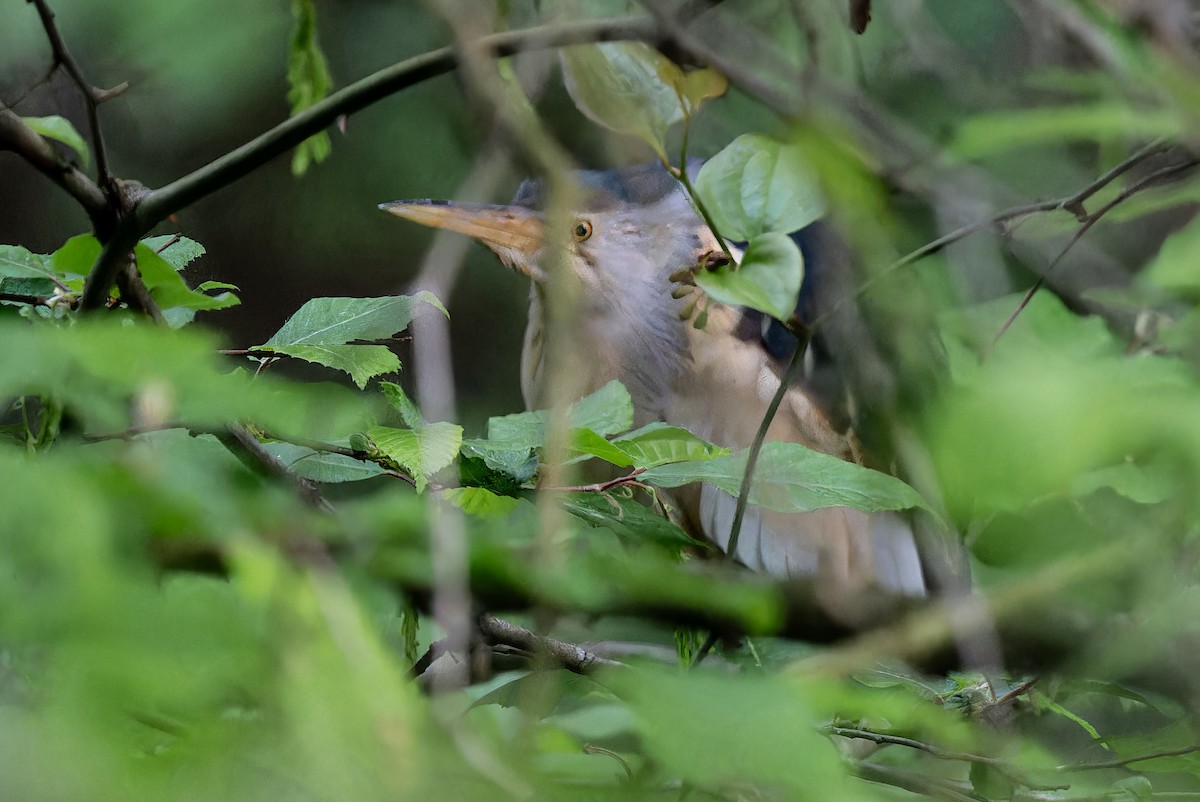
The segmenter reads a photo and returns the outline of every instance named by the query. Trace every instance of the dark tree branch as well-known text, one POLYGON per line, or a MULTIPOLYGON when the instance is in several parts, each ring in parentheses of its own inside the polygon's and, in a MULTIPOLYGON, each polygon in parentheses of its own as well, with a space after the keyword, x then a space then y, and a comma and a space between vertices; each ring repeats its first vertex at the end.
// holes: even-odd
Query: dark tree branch
POLYGON ((63 66, 84 97, 92 140, 92 145, 97 165, 99 185, 107 191, 112 191, 112 177, 109 171, 108 162, 98 115, 98 103, 124 91, 119 87, 106 91, 98 90, 87 81, 57 28, 54 14, 45 0, 26 0, 36 7, 44 29, 51 46, 56 65, 63 66))
POLYGON ((601 668, 620 667, 621 663, 600 656, 578 645, 538 635, 529 630, 488 614, 484 614, 478 617, 478 627, 486 642, 494 646, 500 644, 516 648, 535 658, 548 657, 562 667, 581 675, 590 674, 601 668))
POLYGON ((26 125, 19 115, 0 105, 0 150, 8 150, 15 153, 71 195, 86 212, 94 228, 102 228, 112 215, 103 191, 86 174, 64 160, 54 146, 26 125))
POLYGON ((312 508, 327 512, 333 509, 313 482, 299 476, 289 469, 283 462, 266 450, 250 430, 245 425, 233 423, 227 426, 225 432, 215 434, 225 446, 237 455, 251 468, 272 477, 283 480, 292 486, 304 502, 312 508))

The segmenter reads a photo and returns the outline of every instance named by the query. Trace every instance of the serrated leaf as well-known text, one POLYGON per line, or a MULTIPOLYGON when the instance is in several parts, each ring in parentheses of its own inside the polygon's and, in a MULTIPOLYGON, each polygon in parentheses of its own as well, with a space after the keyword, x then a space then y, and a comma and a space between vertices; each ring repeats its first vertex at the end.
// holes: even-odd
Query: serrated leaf
MULTIPOLYGON (((754 480, 749 498, 751 504, 782 512, 805 512, 823 508, 844 506, 866 511, 898 510, 924 506, 924 501, 913 488, 896 478, 793 443, 769 442, 764 444, 755 468, 754 480)), ((669 464, 650 469, 639 477, 642 481, 669 488, 699 481, 707 482, 737 497, 746 465, 746 450, 732 454, 707 461, 669 464)))
POLYGON ((499 517, 507 514, 523 502, 520 499, 495 493, 482 487, 459 487, 445 490, 441 493, 441 497, 468 514, 484 517, 499 517))
MULTIPOLYGON (((572 429, 589 429, 598 435, 603 436, 624 432, 632 426, 633 416, 633 403, 628 392, 620 382, 614 380, 570 406, 567 413, 568 427, 572 429)), ((490 418, 488 422, 488 440, 497 443, 533 448, 543 446, 548 412, 540 410, 490 418)))
POLYGON ((357 386, 362 390, 373 377, 400 371, 399 358, 384 345, 332 345, 306 344, 301 345, 259 346, 252 350, 285 355, 322 365, 348 373, 357 386))
POLYGON ((446 310, 432 293, 423 291, 411 296, 389 296, 370 298, 314 298, 305 303, 264 345, 269 346, 322 345, 340 345, 355 340, 375 340, 388 338, 407 327, 420 304, 427 304, 446 314, 446 310))
POLYGON ((43 278, 28 278, 0 277, 0 292, 17 295, 40 297, 53 295, 56 286, 53 281, 43 278))
POLYGON ((380 382, 380 388, 391 406, 399 413, 406 426, 417 427, 425 423, 419 409, 399 385, 391 382, 380 382))
POLYGON ((649 508, 630 497, 604 493, 581 492, 564 494, 560 502, 568 512, 595 527, 607 528, 628 539, 637 542, 653 542, 677 548, 697 544, 689 535, 669 520, 655 513, 649 508))
POLYGON ((733 306, 743 306, 767 313, 777 319, 786 321, 794 315, 803 279, 803 262, 801 253, 795 242, 785 234, 772 232, 758 235, 750 241, 739 266, 723 266, 715 270, 701 270, 695 274, 696 284, 716 301, 733 306))
MULTIPOLYGON (((313 0, 292 0, 291 9, 295 23, 289 45, 287 78, 288 82, 288 98, 292 115, 299 113, 327 97, 332 86, 332 78, 325 58, 317 40, 316 8, 313 0)), ((293 156, 292 171, 294 175, 301 176, 312 162, 320 163, 332 152, 329 134, 323 131, 307 139, 298 146, 293 156)))
POLYGON ((264 449, 276 456, 291 470, 298 475, 321 483, 339 483, 364 480, 384 474, 384 469, 372 462, 356 459, 347 455, 319 451, 306 447, 284 442, 269 442, 263 444, 264 449))
POLYGON ((518 487, 532 479, 536 473, 539 462, 536 450, 531 446, 508 447, 481 439, 463 440, 462 454, 479 460, 489 469, 508 476, 518 487))
POLYGON ((87 167, 89 160, 89 152, 87 144, 83 138, 68 120, 60 116, 55 115, 44 117, 21 117, 22 121, 30 128, 40 135, 66 145, 78 154, 84 167, 87 167))
POLYGON ((135 248, 138 269, 147 288, 156 302, 161 308, 182 307, 195 310, 216 310, 226 308, 240 304, 240 300, 230 293, 222 293, 216 297, 192 290, 171 264, 144 243, 139 243, 135 248))
MULTIPOLYGON (((184 268, 193 261, 206 253, 205 249, 200 243, 180 235, 163 235, 145 238, 141 242, 151 249, 178 271, 184 268)), ((218 282, 209 282, 222 288, 237 289, 234 285, 221 284, 218 282)))
POLYGON ((669 128, 685 116, 680 96, 674 87, 662 80, 662 75, 679 69, 654 48, 639 42, 609 42, 568 47, 560 50, 565 86, 578 109, 591 120, 616 132, 637 136, 649 144, 662 160, 666 161, 665 138, 669 128))
POLYGON ((437 422, 408 430, 378 426, 369 429, 364 433, 378 449, 409 471, 417 482, 418 490, 423 490, 428 480, 433 474, 449 465, 458 455, 462 441, 462 427, 448 422, 437 422))
POLYGON ((745 134, 736 139, 704 164, 695 180, 696 189, 722 237, 732 241, 748 241, 765 232, 789 233, 801 229, 825 214, 825 204, 815 172, 811 169, 799 143, 783 143, 761 135, 745 134))

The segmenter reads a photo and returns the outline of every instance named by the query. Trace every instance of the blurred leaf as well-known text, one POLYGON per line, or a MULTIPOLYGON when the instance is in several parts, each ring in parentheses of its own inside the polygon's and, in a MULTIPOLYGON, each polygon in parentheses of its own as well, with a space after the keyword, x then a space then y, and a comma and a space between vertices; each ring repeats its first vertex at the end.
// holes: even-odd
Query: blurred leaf
POLYGON ((446 422, 437 422, 410 429, 400 429, 378 426, 367 429, 365 433, 378 449, 409 471, 417 483, 418 490, 423 490, 429 478, 435 473, 450 464, 458 455, 462 440, 462 427, 446 422))
POLYGON ((1200 302, 1200 272, 1196 268, 1196 254, 1200 252, 1200 218, 1194 218, 1187 225, 1173 233, 1165 239, 1157 255, 1139 277, 1139 282, 1148 284, 1183 295, 1193 302, 1200 302))
POLYGON ((89 159, 89 152, 87 144, 81 135, 77 132, 72 123, 63 117, 55 115, 44 117, 21 117, 22 121, 39 135, 66 145, 77 153, 84 168, 88 167, 89 159))
MULTIPOLYGON (((793 443, 766 442, 760 453, 749 498, 751 504, 783 512, 804 512, 822 508, 844 506, 866 511, 898 510, 925 506, 923 499, 913 488, 896 478, 793 443)), ((747 452, 740 451, 731 455, 700 462, 677 463, 653 468, 641 475, 640 480, 668 488, 676 487, 698 481, 710 483, 736 497, 744 474, 747 452)))
POLYGON ((381 467, 372 462, 357 459, 346 455, 319 451, 306 447, 280 441, 263 443, 264 449, 279 458, 287 467, 298 475, 321 483, 338 483, 364 480, 381 475, 384 471, 381 467))
MULTIPOLYGON (((581 112, 591 120, 614 131, 639 137, 649 144, 665 163, 668 159, 664 144, 668 129, 685 116, 677 89, 662 79, 663 74, 671 75, 680 70, 657 50, 641 42, 607 42, 562 48, 559 52, 567 90, 581 112)), ((695 91, 703 93, 703 81, 697 81, 695 91)))
POLYGON ((816 173, 809 165, 800 143, 784 143, 756 134, 745 134, 737 138, 703 165, 695 181, 697 191, 709 212, 721 236, 730 241, 749 241, 762 234, 770 232, 785 234, 801 229, 824 215, 825 207, 816 173))
POLYGON ((649 757, 671 774, 691 784, 712 790, 739 782, 763 783, 788 789, 799 798, 853 800, 861 797, 846 779, 836 748, 816 732, 817 721, 799 693, 777 680, 760 676, 717 675, 645 668, 634 671, 608 671, 600 675, 603 683, 629 704, 649 757))
MULTIPOLYGON (((332 80, 326 60, 317 40, 316 8, 313 0, 292 0, 291 9, 295 25, 290 38, 287 75, 290 111, 293 116, 325 98, 332 87, 332 80)), ((321 163, 331 152, 331 142, 327 132, 322 132, 301 143, 296 149, 292 163, 292 173, 297 176, 303 175, 311 163, 321 163)))
POLYGON ((131 426, 136 398, 153 399, 157 415, 203 428, 220 427, 230 420, 250 419, 275 432, 303 432, 310 437, 323 437, 325 432, 342 432, 361 425, 367 413, 360 399, 339 388, 298 385, 264 376, 252 381, 246 373, 227 373, 228 362, 216 354, 219 342, 201 332, 177 332, 149 326, 123 324, 113 320, 80 320, 66 328, 33 325, 15 320, 0 322, 0 341, 6 356, 0 363, 0 396, 45 395, 61 400, 75 420, 92 432, 118 431, 131 426))
POLYGON ((713 270, 699 270, 695 275, 696 284, 716 301, 733 306, 743 306, 764 312, 779 320, 787 321, 794 315, 800 291, 804 269, 801 252, 795 242, 784 233, 764 233, 751 239, 739 266, 723 266, 713 270))
POLYGON ((727 91, 729 83, 725 76, 711 68, 707 68, 685 71, 671 61, 664 59, 659 66, 659 76, 662 81, 672 87, 678 95, 685 119, 694 116, 704 101, 721 96, 727 91))
POLYGON ((519 499, 509 496, 497 494, 483 487, 458 487, 442 491, 441 497, 468 514, 484 517, 498 517, 506 515, 523 502, 519 499))
POLYGON ((1002 112, 981 114, 968 118, 960 127, 951 148, 952 152, 963 158, 973 159, 1001 151, 1041 144, 1058 144, 1070 140, 1103 141, 1118 139, 1125 141, 1149 140, 1161 136, 1174 139, 1182 134, 1184 123, 1173 110, 1139 108, 1133 104, 1124 102, 1102 103, 1048 108, 1009 109, 1002 112))
POLYGON ((634 542, 653 542, 676 548, 696 545, 696 541, 672 522, 630 497, 613 493, 580 492, 564 494, 560 502, 567 511, 593 526, 607 528, 634 542))

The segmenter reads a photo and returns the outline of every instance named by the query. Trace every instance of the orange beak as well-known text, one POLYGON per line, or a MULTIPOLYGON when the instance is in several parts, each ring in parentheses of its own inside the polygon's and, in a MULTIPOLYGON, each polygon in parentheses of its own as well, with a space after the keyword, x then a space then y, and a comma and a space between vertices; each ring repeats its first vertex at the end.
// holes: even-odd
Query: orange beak
POLYGON ((466 203, 432 200, 402 201, 380 204, 379 208, 399 217, 430 227, 454 231, 474 238, 495 252, 504 263, 530 278, 535 278, 536 255, 542 244, 544 225, 540 214, 524 207, 466 203))

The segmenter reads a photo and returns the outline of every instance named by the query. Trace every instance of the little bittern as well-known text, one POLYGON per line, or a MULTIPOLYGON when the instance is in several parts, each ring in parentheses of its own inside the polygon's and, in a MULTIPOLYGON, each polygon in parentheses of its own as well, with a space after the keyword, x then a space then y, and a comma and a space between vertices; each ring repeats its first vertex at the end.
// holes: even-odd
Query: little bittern
MULTIPOLYGON (((618 378, 633 397, 637 424, 663 420, 733 450, 748 447, 781 380, 778 330, 763 326, 763 315, 714 303, 707 304, 707 325, 693 326, 697 289, 681 289, 679 272, 722 250, 675 178, 659 164, 608 171, 583 171, 577 175, 585 199, 561 237, 548 238, 541 206, 544 193, 540 182, 525 181, 510 206, 420 200, 382 204, 388 212, 419 223, 471 235, 496 253, 504 264, 532 280, 531 302, 521 366, 521 386, 527 405, 533 408, 543 403, 546 283, 564 280, 577 281, 579 339, 587 349, 570 363, 587 372, 589 390, 618 378), (541 264, 543 242, 567 243, 567 271, 551 277, 541 264)), ((752 506, 745 514, 735 557, 750 568, 785 577, 809 576, 841 598, 872 586, 910 594, 924 593, 925 583, 912 532, 901 516, 892 513, 872 514, 841 507, 786 515, 752 506)), ((794 442, 850 460, 852 437, 839 430, 805 385, 790 387, 769 430, 768 439, 794 442)), ((692 530, 724 549, 728 543, 736 500, 721 490, 705 485, 679 493, 675 500, 692 530)))

